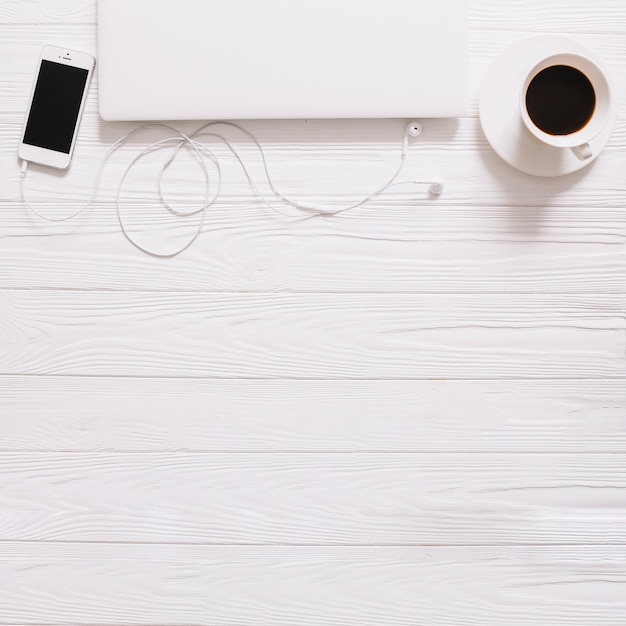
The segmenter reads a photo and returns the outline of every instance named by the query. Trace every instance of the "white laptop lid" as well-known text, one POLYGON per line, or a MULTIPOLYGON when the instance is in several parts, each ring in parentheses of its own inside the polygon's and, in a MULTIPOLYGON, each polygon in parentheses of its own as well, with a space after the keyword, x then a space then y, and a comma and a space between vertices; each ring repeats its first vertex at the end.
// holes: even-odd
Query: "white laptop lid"
POLYGON ((465 115, 468 109, 468 49, 467 0, 98 0, 99 95, 101 116, 106 120, 320 118, 378 118, 453 117, 465 115))

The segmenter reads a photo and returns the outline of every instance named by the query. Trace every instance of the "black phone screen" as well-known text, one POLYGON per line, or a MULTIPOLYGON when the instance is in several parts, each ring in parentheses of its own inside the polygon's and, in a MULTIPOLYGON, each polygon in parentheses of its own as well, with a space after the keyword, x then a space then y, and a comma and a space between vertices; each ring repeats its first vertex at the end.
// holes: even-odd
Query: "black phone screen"
POLYGON ((30 145, 69 154, 88 75, 88 70, 46 60, 42 60, 26 125, 23 142, 30 145))

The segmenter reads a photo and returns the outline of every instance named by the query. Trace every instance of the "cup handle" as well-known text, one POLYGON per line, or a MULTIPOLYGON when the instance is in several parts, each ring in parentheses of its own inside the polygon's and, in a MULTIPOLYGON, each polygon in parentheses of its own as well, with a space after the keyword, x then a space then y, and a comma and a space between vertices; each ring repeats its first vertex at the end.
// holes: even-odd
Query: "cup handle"
POLYGON ((571 149, 578 159, 583 160, 589 159, 592 155, 592 151, 591 147, 587 142, 578 146, 572 147, 571 149))

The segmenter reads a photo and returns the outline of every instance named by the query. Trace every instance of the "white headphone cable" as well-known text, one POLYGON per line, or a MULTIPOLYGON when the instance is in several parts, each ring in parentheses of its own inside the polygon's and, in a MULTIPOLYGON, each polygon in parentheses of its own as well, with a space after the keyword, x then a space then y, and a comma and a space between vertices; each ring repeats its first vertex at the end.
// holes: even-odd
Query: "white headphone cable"
POLYGON ((224 125, 234 127, 242 132, 251 139, 258 149, 261 157, 265 174, 270 188, 274 195, 296 209, 316 215, 335 215, 361 206, 379 195, 391 187, 408 184, 423 185, 429 185, 429 192, 434 195, 440 195, 443 189, 443 184, 441 180, 425 181, 413 181, 395 182, 404 166, 409 133, 412 137, 421 135, 421 126, 413 121, 407 126, 403 135, 403 140, 401 158, 399 166, 387 183, 374 192, 355 203, 335 210, 309 204, 296 202, 279 192, 272 182, 264 151, 256 136, 241 126, 232 122, 215 121, 206 123, 191 135, 192 138, 209 135, 220 138, 228 147, 240 164, 252 188, 258 197, 262 199, 269 208, 289 217, 293 217, 286 214, 267 203, 263 194, 258 188, 250 176, 244 163, 230 143, 221 135, 213 133, 202 133, 204 129, 216 125, 224 125), (414 134, 415 125, 419 126, 419 133, 414 134))
POLYGON ((165 124, 157 123, 149 123, 136 128, 120 138, 111 146, 102 159, 97 173, 91 196, 85 205, 75 212, 62 218, 55 218, 44 216, 36 210, 28 198, 25 187, 26 174, 28 167, 28 161, 23 160, 20 178, 20 186, 23 199, 30 210, 43 220, 54 222, 62 222, 75 218, 89 208, 96 197, 102 172, 111 155, 132 136, 148 128, 158 127, 167 129, 178 135, 154 143, 147 147, 133 159, 124 172, 116 193, 116 211, 120 227, 123 235, 133 246, 145 253, 160 258, 170 258, 176 256, 186 250, 200 235, 205 219, 206 211, 219 195, 221 187, 221 170, 218 161, 208 147, 193 140, 173 127, 165 124), (183 213, 173 208, 166 200, 162 191, 162 177, 170 162, 164 165, 158 177, 158 184, 159 196, 163 205, 171 212, 178 216, 184 217, 196 215, 202 213, 198 227, 192 237, 184 246, 172 253, 160 253, 146 248, 133 239, 127 230, 121 215, 120 202, 120 196, 123 185, 128 175, 135 164, 148 153, 159 148, 163 145, 174 141, 178 142, 181 146, 187 144, 193 148, 203 169, 206 183, 205 202, 200 208, 187 213, 183 213), (208 200, 210 192, 210 180, 205 160, 201 156, 200 151, 206 152, 215 164, 218 172, 218 192, 212 200, 208 200))
POLYGON ((131 131, 119 139, 111 146, 102 159, 97 173, 92 193, 87 203, 77 211, 65 217, 53 218, 45 216, 37 211, 27 197, 25 183, 28 161, 23 161, 20 177, 20 186, 23 199, 30 210, 41 219, 53 222, 61 222, 69 220, 83 213, 93 202, 97 194, 99 183, 104 167, 112 154, 132 136, 148 128, 165 128, 175 135, 151 144, 134 157, 125 170, 118 186, 115 200, 117 216, 123 235, 134 246, 143 252, 159 258, 170 258, 178 255, 190 247, 202 232, 208 208, 218 199, 221 191, 222 174, 218 159, 208 146, 196 140, 199 137, 213 137, 223 142, 239 163, 252 189, 268 208, 286 217, 294 217, 271 204, 257 186, 238 152, 227 138, 216 132, 202 132, 213 126, 222 125, 235 128, 251 139, 259 151, 270 190, 277 198, 296 209, 309 214, 305 219, 318 215, 332 216, 361 206, 392 187, 409 184, 429 185, 430 194, 439 195, 444 187, 441 181, 413 181, 396 182, 405 162, 408 135, 417 136, 421 131, 419 124, 419 133, 415 134, 416 122, 408 125, 403 136, 401 159, 398 168, 386 184, 357 202, 338 209, 329 209, 295 201, 282 194, 273 183, 263 148, 255 135, 241 126, 232 122, 215 121, 206 123, 189 136, 166 124, 158 123, 145 124, 131 131), (172 142, 176 143, 161 169, 157 181, 160 200, 163 206, 174 215, 181 217, 188 217, 200 214, 199 223, 193 235, 184 246, 171 253, 161 253, 147 249, 131 237, 123 221, 120 205, 120 196, 125 182, 130 172, 137 163, 149 153, 162 148, 172 142), (185 145, 191 149, 202 168, 206 184, 203 204, 197 209, 187 212, 182 212, 171 206, 164 196, 162 188, 163 175, 185 145), (215 165, 217 173, 217 190, 211 199, 209 172, 207 166, 206 157, 215 165))

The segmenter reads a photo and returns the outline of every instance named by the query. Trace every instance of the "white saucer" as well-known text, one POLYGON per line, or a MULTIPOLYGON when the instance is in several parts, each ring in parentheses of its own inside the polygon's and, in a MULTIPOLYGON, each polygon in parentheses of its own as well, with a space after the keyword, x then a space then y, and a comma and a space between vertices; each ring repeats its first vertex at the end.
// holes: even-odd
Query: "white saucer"
POLYGON ((589 165, 597 157, 608 142, 613 131, 617 116, 617 103, 614 97, 609 120, 604 130, 595 138, 589 142, 594 156, 584 160, 578 159, 570 149, 547 146, 534 137, 523 124, 519 107, 519 93, 526 76, 530 69, 546 56, 564 52, 570 52, 588 57, 606 73, 601 61, 584 46, 568 38, 550 35, 541 35, 519 41, 502 52, 489 67, 481 88, 479 103, 479 115, 483 130, 491 146, 500 157, 515 168, 532 175, 550 177, 572 173, 589 165))

